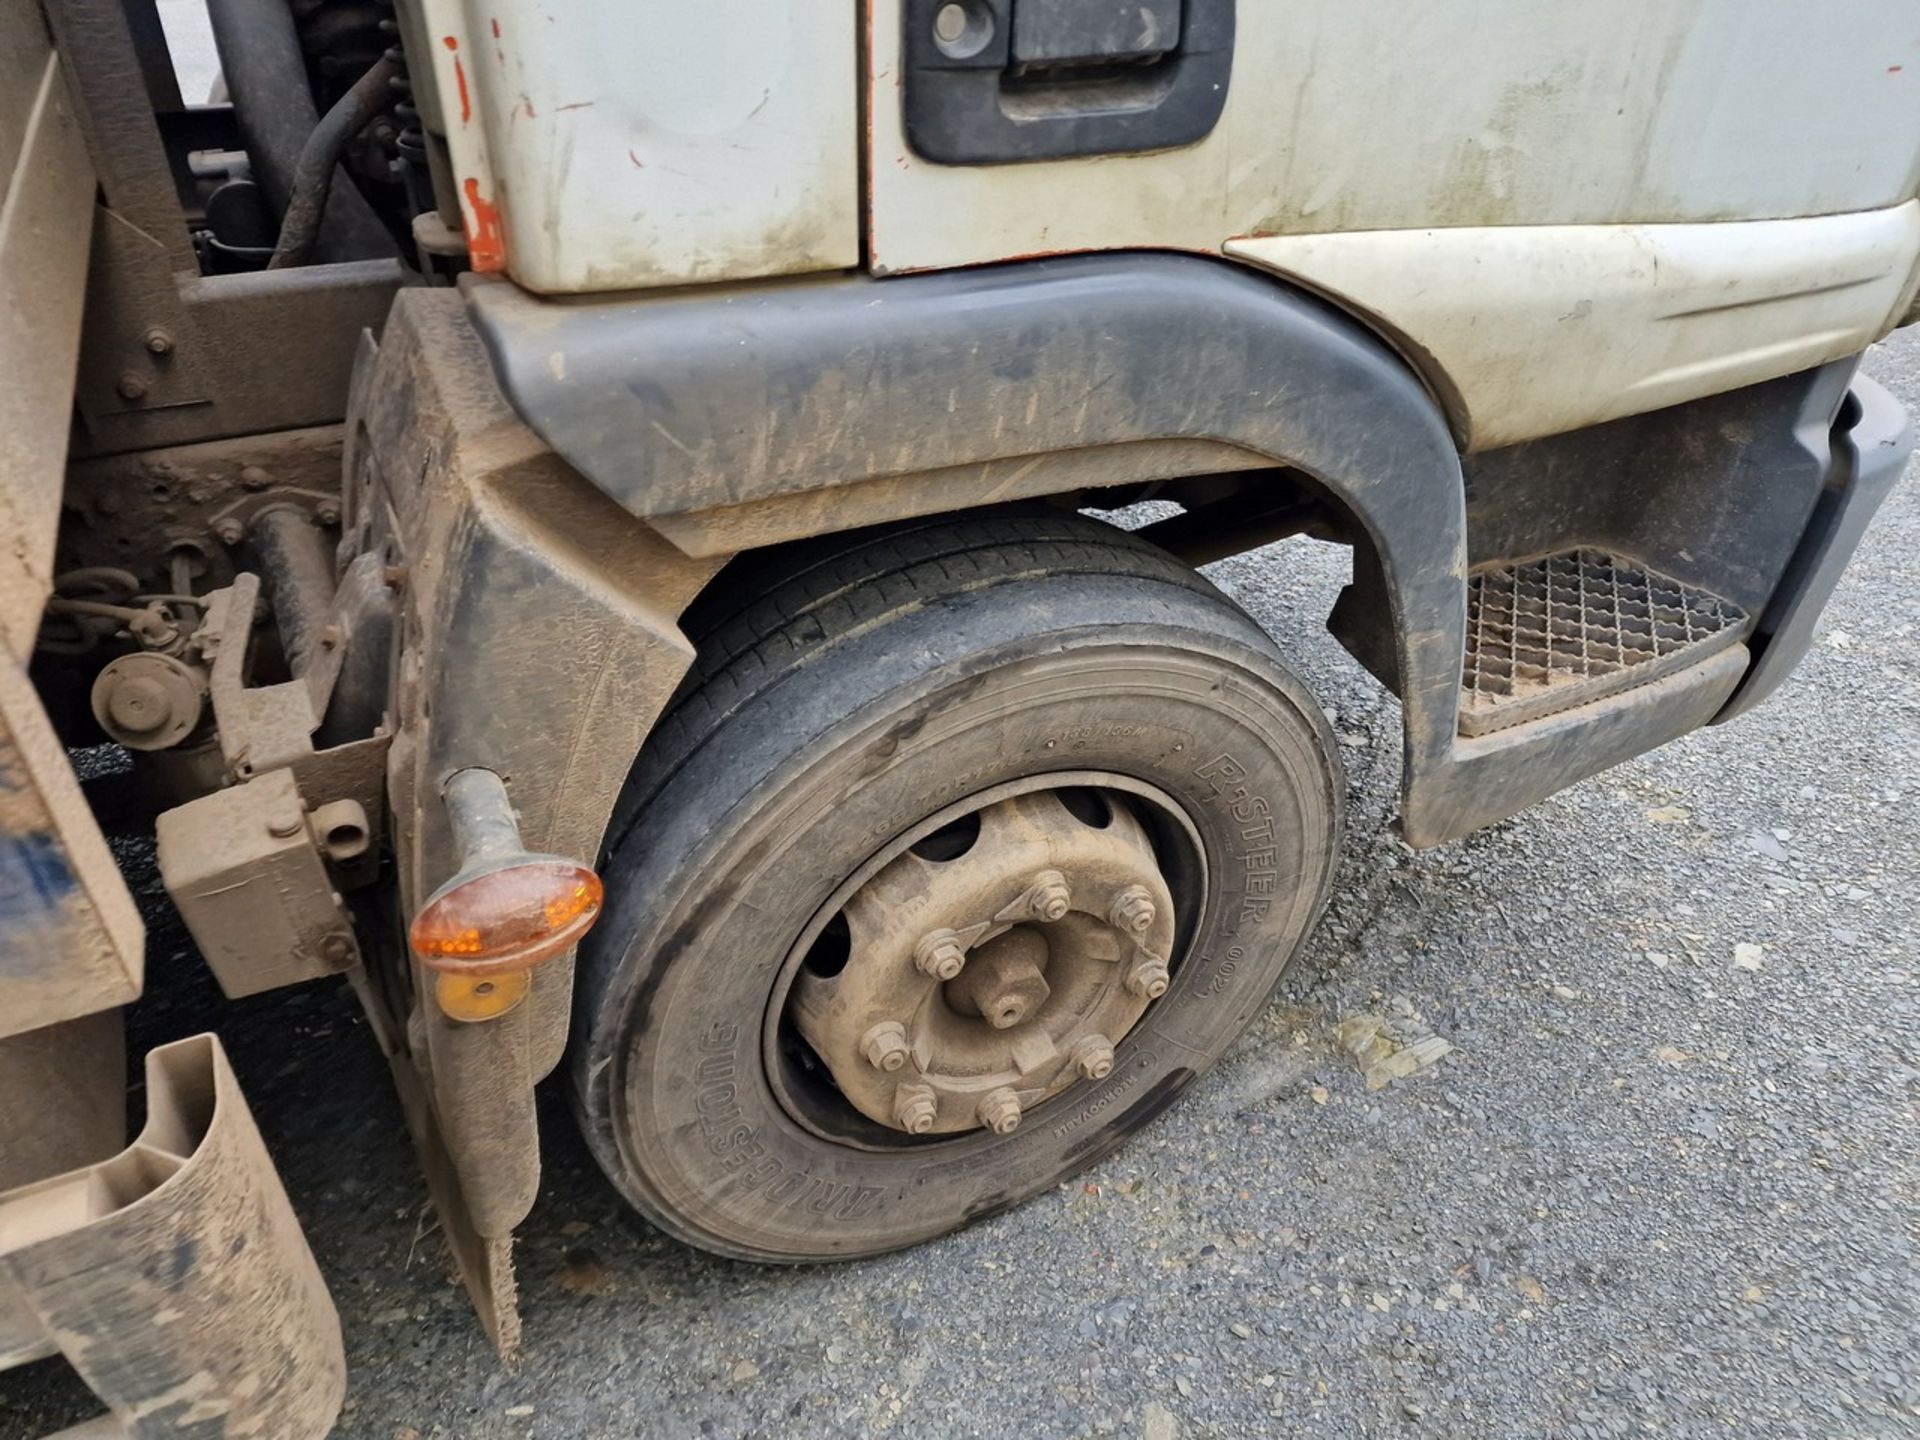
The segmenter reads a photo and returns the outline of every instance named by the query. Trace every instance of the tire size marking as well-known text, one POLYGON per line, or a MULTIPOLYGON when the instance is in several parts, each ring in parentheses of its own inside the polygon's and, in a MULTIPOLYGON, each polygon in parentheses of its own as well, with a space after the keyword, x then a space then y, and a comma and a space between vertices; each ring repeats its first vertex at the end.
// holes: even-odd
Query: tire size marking
POLYGON ((790 1166, 768 1152, 739 1108, 737 1087, 739 1026, 718 1021, 702 1036, 694 1080, 694 1104, 704 1145, 724 1169, 737 1175, 736 1187, 749 1194, 758 1193, 769 1203, 791 1209, 800 1208, 813 1215, 848 1221, 869 1219, 880 1211, 885 1194, 880 1188, 822 1181, 807 1171, 790 1166))

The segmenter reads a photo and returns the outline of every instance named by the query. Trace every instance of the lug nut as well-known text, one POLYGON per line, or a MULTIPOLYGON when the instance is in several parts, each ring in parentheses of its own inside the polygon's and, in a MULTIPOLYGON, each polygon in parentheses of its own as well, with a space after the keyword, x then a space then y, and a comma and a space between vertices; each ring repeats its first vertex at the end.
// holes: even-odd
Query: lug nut
POLYGON ((1145 956, 1135 964, 1126 979, 1126 986, 1134 995, 1157 1000, 1167 991, 1170 981, 1170 971, 1165 961, 1152 956, 1145 956))
POLYGON ((1066 915, 1071 906, 1071 893, 1064 876, 1056 870, 1046 870, 1035 876, 1026 895, 1027 907, 1034 918, 1047 923, 1057 922, 1066 915))
POLYGON ((942 981, 950 981, 959 975, 966 962, 966 952, 957 934, 950 929, 934 930, 921 938, 915 948, 915 964, 922 973, 942 981))
POLYGON ((862 1042, 864 1054, 872 1066, 884 1072, 897 1072, 905 1066, 910 1054, 910 1048, 904 1027, 900 1022, 888 1021, 874 1025, 866 1032, 862 1042))
POLYGON ((1125 888, 1113 899, 1108 918, 1113 927, 1131 935, 1142 935, 1151 928, 1156 918, 1156 908, 1149 892, 1143 886, 1133 885, 1125 888))
POLYGON ((937 1115, 937 1100, 931 1087, 923 1084, 902 1084, 897 1088, 894 1105, 894 1117, 899 1127, 908 1133, 918 1135, 927 1133, 932 1127, 937 1115))
POLYGON ((1021 1105, 1017 1095, 1011 1088, 1003 1087, 991 1092, 981 1100, 977 1112, 981 1124, 997 1135, 1011 1134, 1018 1126, 1021 1118, 1021 1105))
POLYGON ((1094 1080, 1104 1079, 1111 1073, 1116 1058, 1113 1044, 1103 1035, 1094 1034, 1085 1036, 1075 1043, 1070 1052, 1070 1059, 1083 1078, 1094 1080))

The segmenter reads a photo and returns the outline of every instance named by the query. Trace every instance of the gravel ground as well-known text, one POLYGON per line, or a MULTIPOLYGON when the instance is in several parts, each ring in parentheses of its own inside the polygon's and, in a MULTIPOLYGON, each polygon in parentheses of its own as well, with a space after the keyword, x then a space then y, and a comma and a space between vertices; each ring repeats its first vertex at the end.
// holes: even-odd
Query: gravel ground
MULTIPOLYGON (((1857 560, 1796 683, 1757 714, 1611 772, 1463 844, 1413 855, 1387 832, 1398 781, 1397 710, 1318 628, 1345 569, 1342 552, 1298 541, 1218 566, 1216 578, 1278 637, 1334 713, 1350 775, 1350 840, 1333 910, 1254 1030, 1171 1114, 1087 1176, 961 1235, 885 1260, 798 1271, 748 1268, 682 1249, 627 1213, 584 1153, 557 1092, 546 1095, 546 1187, 520 1242, 526 1361, 512 1372, 495 1364, 445 1267, 380 1060, 346 990, 323 987, 222 1007, 136 849, 125 854, 155 924, 141 1047, 209 1026, 224 1035, 341 1308, 352 1380, 340 1434, 375 1439, 688 1435, 1267 1436, 1887 1436, 1920 1434, 1920 1196, 1915 828, 1920 800, 1920 486, 1907 477, 1857 560), (1337 1022, 1365 1012, 1449 1041, 1453 1051, 1425 1072, 1373 1092, 1334 1039, 1337 1022)), ((0 1379, 0 1434, 33 1435, 86 1412, 73 1380, 46 1364, 0 1379)), ((1920 331, 1877 350, 1868 367, 1920 412, 1920 331)))

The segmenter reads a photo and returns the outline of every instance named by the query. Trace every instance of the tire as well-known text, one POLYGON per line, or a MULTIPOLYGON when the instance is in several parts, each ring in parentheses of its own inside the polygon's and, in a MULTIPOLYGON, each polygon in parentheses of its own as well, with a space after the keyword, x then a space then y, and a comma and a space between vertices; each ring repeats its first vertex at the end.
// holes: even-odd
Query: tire
POLYGON ((790 550, 747 577, 730 576, 686 620, 699 660, 631 775, 603 864, 609 906, 579 955, 573 1074, 581 1126, 606 1174, 643 1214, 680 1240, 732 1258, 790 1263, 870 1255, 912 1245, 1013 1205, 1097 1161, 1164 1109, 1253 1019, 1322 910, 1339 842, 1344 784, 1322 711, 1254 622, 1194 572, 1153 547, 1079 515, 1039 510, 923 524, 790 550), (1081 1081, 1031 1110, 1016 1131, 916 1138, 832 1120, 833 1094, 795 1053, 781 1007, 800 960, 795 947, 848 877, 968 796, 1089 776, 1141 816, 1165 855, 1180 916, 1170 987, 1121 1042, 1110 1075, 1081 1081))

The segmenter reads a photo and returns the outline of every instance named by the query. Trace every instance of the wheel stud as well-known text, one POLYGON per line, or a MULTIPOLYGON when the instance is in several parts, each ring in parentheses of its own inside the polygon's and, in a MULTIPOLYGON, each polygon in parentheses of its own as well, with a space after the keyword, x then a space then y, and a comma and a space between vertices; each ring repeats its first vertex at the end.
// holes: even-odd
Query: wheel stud
POLYGON ((910 1083, 897 1086, 894 1105, 894 1117, 900 1128, 911 1134, 918 1135, 927 1133, 932 1127, 937 1115, 937 1101, 933 1090, 927 1085, 910 1083))
POLYGON ((1083 1078, 1093 1080, 1105 1079, 1111 1072, 1116 1058, 1113 1044, 1103 1035, 1093 1034, 1083 1037, 1075 1043, 1070 1053, 1070 1059, 1083 1078))
POLYGON ((966 962, 966 953, 957 934, 948 928, 928 932, 917 944, 915 950, 915 964, 922 973, 942 981, 950 981, 959 975, 966 962))
POLYGON ((1011 1134, 1018 1126, 1021 1118, 1021 1105, 1017 1095, 1011 1088, 1003 1087, 991 1092, 980 1101, 977 1114, 981 1124, 997 1135, 1011 1134))
POLYGON ((1109 910, 1109 921, 1115 928, 1132 935, 1142 935, 1151 928, 1156 918, 1156 908, 1149 892, 1143 886, 1133 885, 1125 888, 1116 896, 1109 910))
POLYGON ((1140 958, 1126 977, 1126 987, 1135 995, 1150 999, 1159 999, 1167 991, 1170 981, 1170 973, 1166 962, 1150 955, 1140 958))
POLYGON ((904 1026, 899 1022, 887 1021, 876 1024, 867 1031, 862 1042, 864 1054, 872 1066, 884 1072, 896 1072, 904 1067, 909 1057, 910 1049, 904 1026))
POLYGON ((1026 895, 1027 908, 1035 919, 1048 923, 1057 922, 1066 915, 1071 906, 1071 892, 1064 876, 1057 869, 1038 872, 1031 883, 1026 895))

